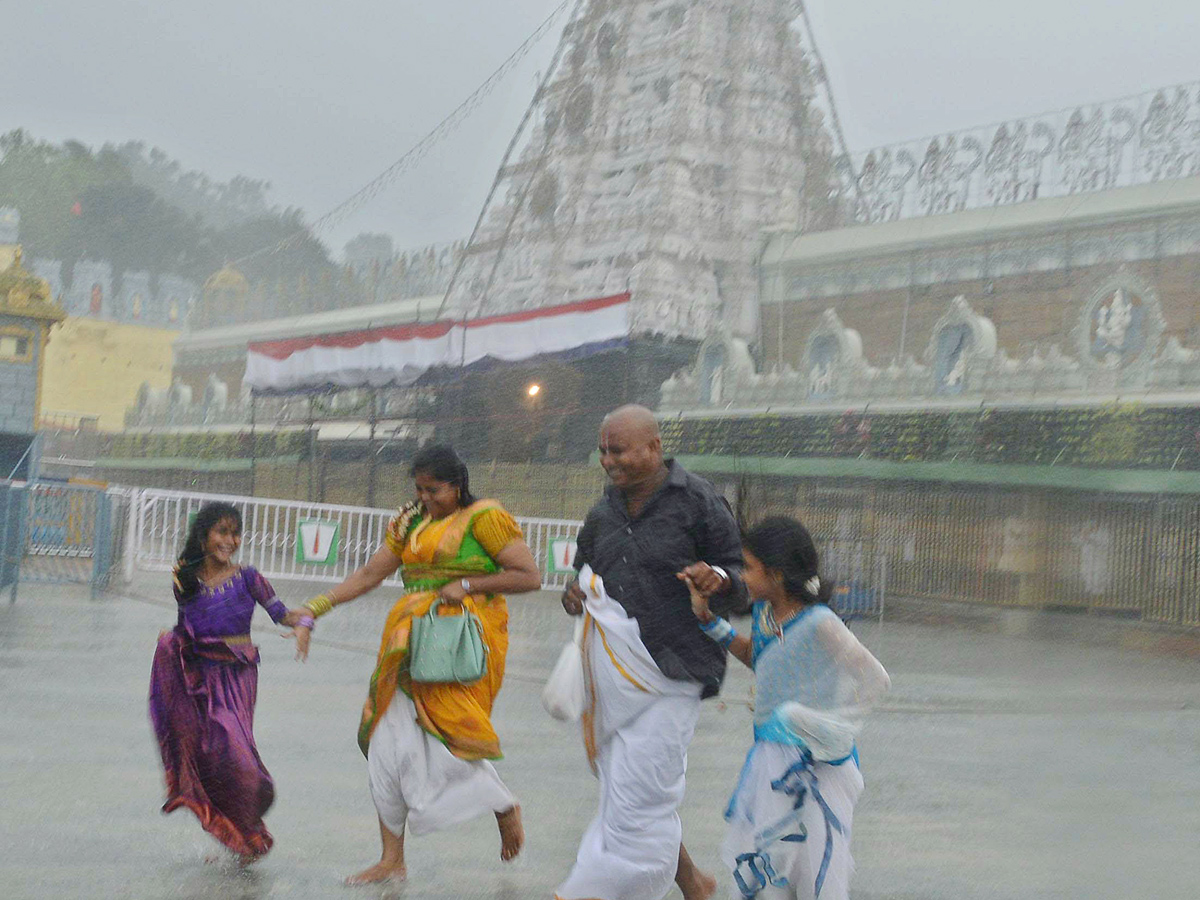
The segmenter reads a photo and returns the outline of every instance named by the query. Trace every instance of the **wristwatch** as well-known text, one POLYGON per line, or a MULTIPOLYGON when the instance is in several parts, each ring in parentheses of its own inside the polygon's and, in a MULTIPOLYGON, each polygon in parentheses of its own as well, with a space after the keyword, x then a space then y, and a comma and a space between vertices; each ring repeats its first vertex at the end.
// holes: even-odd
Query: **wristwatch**
POLYGON ((464 578, 460 580, 460 584, 465 593, 469 595, 473 592, 471 586, 469 579, 464 578))

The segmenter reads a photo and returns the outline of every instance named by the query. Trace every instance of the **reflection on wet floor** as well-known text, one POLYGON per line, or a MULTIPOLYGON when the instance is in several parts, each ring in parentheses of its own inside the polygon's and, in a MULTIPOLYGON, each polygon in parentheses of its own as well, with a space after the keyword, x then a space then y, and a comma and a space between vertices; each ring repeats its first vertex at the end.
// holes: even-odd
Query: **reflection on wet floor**
MULTIPOLYGON (((60 586, 23 590, 17 606, 0 605, 0 893, 6 898, 323 898, 340 896, 510 900, 548 898, 574 858, 577 842, 593 812, 595 790, 575 728, 552 721, 540 708, 540 688, 571 628, 552 595, 512 599, 508 676, 495 713, 506 756, 498 767, 524 806, 528 848, 516 864, 502 865, 494 822, 480 820, 446 834, 408 840, 409 884, 400 887, 343 889, 340 880, 377 859, 379 838, 354 731, 389 598, 382 593, 322 620, 311 661, 301 666, 264 616, 257 637, 263 655, 256 729, 260 751, 277 784, 278 800, 266 819, 276 839, 275 851, 251 870, 203 862, 214 846, 187 812, 161 817, 161 776, 145 707, 154 637, 174 620, 163 576, 140 576, 124 597, 88 599, 86 590, 60 586)), ((1200 822, 1200 663, 1066 642, 1037 641, 920 625, 864 623, 856 628, 893 674, 894 691, 868 728, 861 750, 867 787, 854 821, 855 897, 861 900, 1080 897, 1191 897, 1200 874, 1195 842, 1200 822)), ((731 670, 722 701, 707 703, 690 753, 689 789, 683 812, 685 839, 697 860, 711 866, 724 829, 720 815, 749 743, 750 676, 739 667, 731 670)), ((292 604, 313 593, 309 585, 278 584, 281 595, 292 604)))

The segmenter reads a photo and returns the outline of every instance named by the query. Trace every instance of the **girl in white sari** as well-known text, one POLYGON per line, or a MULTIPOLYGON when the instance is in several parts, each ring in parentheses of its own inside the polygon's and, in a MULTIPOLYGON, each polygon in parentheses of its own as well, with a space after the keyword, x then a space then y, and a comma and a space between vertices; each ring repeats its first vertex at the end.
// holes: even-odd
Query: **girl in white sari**
POLYGON ((703 630, 756 673, 755 739, 725 814, 729 827, 722 854, 732 880, 731 897, 741 900, 847 900, 853 863, 849 848, 853 810, 863 786, 855 742, 867 712, 891 686, 887 672, 826 604, 832 588, 819 577, 817 552, 807 531, 795 520, 779 517, 765 520, 744 537, 745 581, 755 601, 751 636, 739 636, 728 622, 711 614, 705 597, 692 590, 693 607, 703 630))

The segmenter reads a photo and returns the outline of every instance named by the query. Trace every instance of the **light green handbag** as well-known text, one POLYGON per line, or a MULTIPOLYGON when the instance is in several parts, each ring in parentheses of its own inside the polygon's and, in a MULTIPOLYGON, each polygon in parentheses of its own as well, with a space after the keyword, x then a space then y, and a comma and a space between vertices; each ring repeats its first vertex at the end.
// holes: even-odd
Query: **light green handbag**
POLYGON ((482 635, 482 626, 476 615, 464 607, 459 615, 442 616, 437 613, 443 601, 439 599, 432 604, 426 615, 413 618, 409 642, 410 674, 412 682, 472 684, 480 680, 487 671, 487 648, 482 635))

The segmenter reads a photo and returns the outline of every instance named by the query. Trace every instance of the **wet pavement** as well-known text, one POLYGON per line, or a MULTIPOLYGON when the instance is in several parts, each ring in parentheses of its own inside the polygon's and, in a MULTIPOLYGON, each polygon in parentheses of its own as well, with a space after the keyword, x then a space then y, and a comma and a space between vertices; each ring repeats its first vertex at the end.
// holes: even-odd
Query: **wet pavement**
MULTIPOLYGON (((23 586, 15 607, 0 596, 0 898, 402 898, 516 900, 547 898, 570 865, 596 796, 575 727, 554 722, 540 709, 540 688, 571 628, 552 595, 511 600, 511 645, 506 683, 494 716, 507 754, 498 769, 524 803, 527 849, 515 865, 501 864, 494 821, 481 820, 450 832, 408 841, 409 882, 403 888, 342 888, 341 878, 377 860, 377 827, 354 734, 381 623, 392 598, 381 592, 323 620, 308 665, 293 662, 291 647, 261 614, 257 635, 263 658, 255 729, 261 754, 276 780, 277 801, 266 820, 277 841, 273 853, 248 872, 203 863, 214 846, 187 811, 161 817, 162 779, 146 711, 147 682, 155 638, 173 619, 166 576, 142 575, 122 593, 89 600, 85 587, 23 586)), ((866 900, 1193 898, 1200 877, 1200 662, 1112 648, 892 622, 855 627, 892 673, 894 690, 860 742, 866 789, 854 820, 855 898, 866 900)), ((706 702, 691 756, 684 837, 695 859, 710 867, 723 830, 720 814, 749 742, 749 672, 731 670, 722 702, 706 702)), ((298 583, 276 585, 289 604, 317 592, 298 583)))

